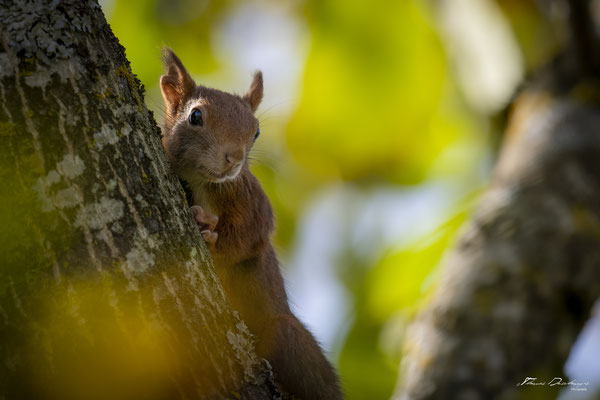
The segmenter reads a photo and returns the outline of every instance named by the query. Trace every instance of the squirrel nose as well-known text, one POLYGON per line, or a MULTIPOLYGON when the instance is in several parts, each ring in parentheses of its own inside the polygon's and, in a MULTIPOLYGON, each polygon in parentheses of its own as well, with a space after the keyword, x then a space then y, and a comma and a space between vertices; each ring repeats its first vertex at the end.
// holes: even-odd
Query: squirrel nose
POLYGON ((243 150, 237 150, 239 151, 234 151, 226 153, 225 155, 225 159, 228 164, 234 165, 238 165, 243 159, 244 155, 243 150))

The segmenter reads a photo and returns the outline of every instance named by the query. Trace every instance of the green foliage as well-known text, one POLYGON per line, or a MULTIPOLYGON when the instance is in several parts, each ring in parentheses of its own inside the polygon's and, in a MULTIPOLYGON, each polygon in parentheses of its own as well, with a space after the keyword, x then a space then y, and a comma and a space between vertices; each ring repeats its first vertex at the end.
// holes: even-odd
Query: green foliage
POLYGON ((430 288, 432 272, 439 263, 443 253, 449 247, 458 229, 465 221, 467 214, 464 210, 454 216, 429 236, 419 239, 413 245, 385 255, 372 269, 366 283, 368 295, 366 306, 373 317, 382 322, 399 310, 414 310, 417 302, 430 288))
POLYGON ((165 0, 156 1, 138 0, 114 1, 114 8, 110 14, 109 22, 118 39, 125 47, 127 56, 131 63, 133 71, 146 86, 155 85, 162 70, 162 65, 160 61, 160 50, 163 45, 167 45, 177 49, 180 54, 186 54, 186 65, 192 70, 197 72, 210 70, 216 68, 209 42, 211 30, 222 9, 229 4, 225 1, 210 2, 178 1, 172 2, 165 0))
POLYGON ((443 129, 436 129, 434 124, 446 77, 445 58, 438 38, 433 30, 421 5, 414 1, 390 2, 349 2, 333 1, 313 2, 310 14, 314 38, 311 53, 307 61, 302 101, 298 110, 291 122, 287 135, 290 151, 307 169, 328 180, 342 178, 348 180, 384 180, 414 183, 422 179, 428 168, 445 146, 456 138, 443 129))
POLYGON ((366 271, 362 268, 355 269, 352 274, 356 281, 349 287, 354 287, 355 301, 355 318, 341 353, 339 362, 339 366, 348 399, 389 398, 396 383, 403 333, 411 317, 426 294, 430 293, 436 278, 436 267, 467 215, 465 206, 463 210, 455 215, 434 232, 401 249, 387 252, 371 269, 366 271))

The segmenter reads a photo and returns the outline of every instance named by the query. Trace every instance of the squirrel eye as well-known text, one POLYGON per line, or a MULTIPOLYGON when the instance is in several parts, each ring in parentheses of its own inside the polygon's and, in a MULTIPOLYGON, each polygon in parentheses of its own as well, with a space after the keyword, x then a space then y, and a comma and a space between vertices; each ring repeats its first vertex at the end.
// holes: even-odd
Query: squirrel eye
POLYGON ((256 133, 254 137, 254 141, 256 141, 260 135, 260 128, 258 128, 256 133))
POLYGON ((202 113, 200 110, 196 109, 191 112, 189 119, 190 124, 202 126, 203 124, 202 113))

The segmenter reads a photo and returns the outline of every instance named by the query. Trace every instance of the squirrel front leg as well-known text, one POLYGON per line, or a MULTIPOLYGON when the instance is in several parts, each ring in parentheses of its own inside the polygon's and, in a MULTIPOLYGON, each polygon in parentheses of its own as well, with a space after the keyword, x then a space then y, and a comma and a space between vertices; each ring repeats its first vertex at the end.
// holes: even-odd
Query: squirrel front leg
POLYGON ((285 314, 276 316, 268 321, 257 343, 257 351, 258 355, 268 360, 271 364, 276 374, 275 381, 281 384, 283 390, 299 399, 310 400, 338 400, 343 398, 338 378, 333 368, 323 354, 317 342, 312 335, 293 314, 285 314))
POLYGON ((200 205, 195 205, 189 208, 192 210, 195 219, 201 230, 202 236, 217 265, 232 265, 239 261, 247 258, 264 246, 268 239, 269 226, 252 223, 251 219, 238 221, 235 225, 231 223, 231 219, 226 214, 222 218, 208 211, 200 205), (251 231, 256 234, 252 236, 245 235, 241 233, 251 231))

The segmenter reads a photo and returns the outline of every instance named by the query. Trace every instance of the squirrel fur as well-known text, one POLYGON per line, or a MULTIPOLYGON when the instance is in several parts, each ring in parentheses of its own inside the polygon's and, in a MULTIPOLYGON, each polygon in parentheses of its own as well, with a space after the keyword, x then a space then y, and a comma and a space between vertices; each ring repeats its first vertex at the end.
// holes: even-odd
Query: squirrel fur
POLYGON ((243 97, 198 85, 194 82, 178 57, 166 47, 163 51, 163 62, 167 72, 159 80, 165 104, 165 120, 163 128, 163 145, 172 166, 179 177, 189 183, 193 200, 192 210, 213 257, 218 275, 233 307, 240 315, 257 340, 256 351, 258 355, 268 360, 273 369, 276 382, 283 391, 299 399, 311 400, 318 399, 336 400, 343 398, 336 372, 309 331, 291 312, 276 254, 270 240, 274 227, 274 218, 271 205, 259 182, 249 169, 247 156, 259 133, 259 124, 254 114, 263 97, 263 81, 261 72, 255 73, 250 89, 243 97))

